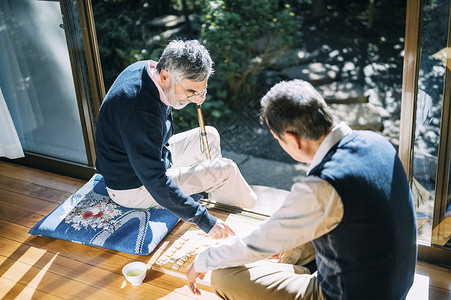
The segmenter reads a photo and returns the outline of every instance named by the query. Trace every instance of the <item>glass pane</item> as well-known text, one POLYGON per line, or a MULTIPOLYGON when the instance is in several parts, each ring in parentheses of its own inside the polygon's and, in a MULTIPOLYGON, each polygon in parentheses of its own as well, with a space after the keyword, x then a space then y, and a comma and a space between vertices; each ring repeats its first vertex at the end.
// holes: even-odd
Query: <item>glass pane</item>
POLYGON ((24 150, 48 156, 81 163, 87 163, 86 153, 77 102, 61 13, 59 1, 14 0, 0 1, 0 86, 24 150))
MULTIPOLYGON (((367 129, 380 132, 396 146, 398 146, 402 83, 402 71, 406 8, 405 1, 253 1, 241 0, 233 1, 207 0, 185 1, 112 1, 92 0, 106 89, 110 86, 118 74, 131 62, 148 59, 157 60, 168 41, 178 38, 197 38, 206 46, 215 62, 215 75, 209 80, 207 99, 202 106, 205 123, 216 127, 220 133, 223 155, 236 161, 244 177, 251 185, 264 185, 289 190, 293 183, 305 176, 306 166, 293 160, 279 145, 266 127, 260 124, 258 115, 260 98, 277 82, 297 78, 310 81, 333 107, 338 117, 355 129, 367 129)), ((198 126, 195 107, 189 104, 184 110, 174 111, 174 121, 177 132, 198 126)))
MULTIPOLYGON (((424 2, 421 35, 421 54, 418 85, 418 94, 416 120, 412 189, 414 194, 418 218, 419 236, 419 241, 429 244, 431 239, 434 211, 438 149, 440 133, 441 115, 443 103, 444 79, 446 64, 446 48, 447 42, 450 1, 440 1, 428 0, 424 2)), ((434 238, 433 243, 443 246, 446 241, 438 241, 434 238)))

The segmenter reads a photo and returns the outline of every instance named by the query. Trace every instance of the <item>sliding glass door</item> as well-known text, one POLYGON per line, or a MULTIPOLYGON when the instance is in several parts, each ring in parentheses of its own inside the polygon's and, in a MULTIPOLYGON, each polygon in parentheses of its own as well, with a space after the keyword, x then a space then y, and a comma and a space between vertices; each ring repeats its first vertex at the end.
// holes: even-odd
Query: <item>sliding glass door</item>
POLYGON ((87 158, 71 67, 60 6, 60 2, 48 1, 11 1, 0 1, 1 42, 0 47, 0 86, 19 137, 24 150, 30 152, 71 161, 87 164, 87 158))
POLYGON ((0 2, 0 88, 8 109, 10 115, 21 144, 27 156, 37 156, 53 161, 92 168, 94 159, 93 133, 95 121, 95 105, 91 90, 90 77, 85 51, 86 42, 80 21, 77 2, 72 1, 5 0, 0 2))

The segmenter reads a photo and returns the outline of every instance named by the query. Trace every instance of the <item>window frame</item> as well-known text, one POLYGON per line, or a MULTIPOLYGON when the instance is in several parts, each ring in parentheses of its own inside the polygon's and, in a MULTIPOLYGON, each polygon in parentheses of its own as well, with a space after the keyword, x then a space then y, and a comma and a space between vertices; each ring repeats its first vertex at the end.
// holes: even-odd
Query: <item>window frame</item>
MULTIPOLYGON (((419 71, 421 44, 421 30, 422 22, 423 0, 408 0, 406 10, 406 23, 404 57, 400 128, 399 151, 399 155, 404 167, 410 183, 412 184, 413 172, 413 160, 418 87, 419 71)), ((446 207, 446 201, 450 176, 451 136, 451 130, 449 129, 451 125, 451 72, 447 60, 447 66, 445 74, 443 100, 436 177, 434 208, 432 229, 434 228, 442 221, 446 207)), ((438 264, 451 265, 451 250, 445 248, 427 244, 420 241, 418 243, 418 259, 427 261, 438 264)), ((451 47, 451 12, 448 24, 448 34, 447 47, 451 47)))

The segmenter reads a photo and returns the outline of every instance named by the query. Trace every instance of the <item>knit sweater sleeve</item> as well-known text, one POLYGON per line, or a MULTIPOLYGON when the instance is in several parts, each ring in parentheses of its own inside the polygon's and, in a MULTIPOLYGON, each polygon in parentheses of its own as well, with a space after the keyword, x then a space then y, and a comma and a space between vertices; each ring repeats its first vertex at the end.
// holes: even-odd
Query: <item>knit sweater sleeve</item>
POLYGON ((207 234, 215 224, 217 219, 209 214, 207 210, 180 189, 166 173, 166 168, 164 160, 162 158, 163 145, 164 123, 156 116, 148 112, 136 111, 126 120, 125 126, 122 126, 122 130, 121 135, 132 167, 138 177, 157 203, 174 213, 175 215, 184 220, 195 224, 207 234))

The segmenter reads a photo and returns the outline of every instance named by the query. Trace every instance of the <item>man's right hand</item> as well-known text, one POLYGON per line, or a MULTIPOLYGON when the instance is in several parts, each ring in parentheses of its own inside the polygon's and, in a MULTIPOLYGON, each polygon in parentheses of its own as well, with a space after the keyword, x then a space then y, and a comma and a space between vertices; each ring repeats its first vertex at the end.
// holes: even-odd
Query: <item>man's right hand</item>
POLYGON ((217 239, 226 238, 230 236, 234 236, 235 234, 233 230, 226 224, 222 220, 218 219, 215 225, 213 227, 208 233, 208 235, 214 239, 217 239))

